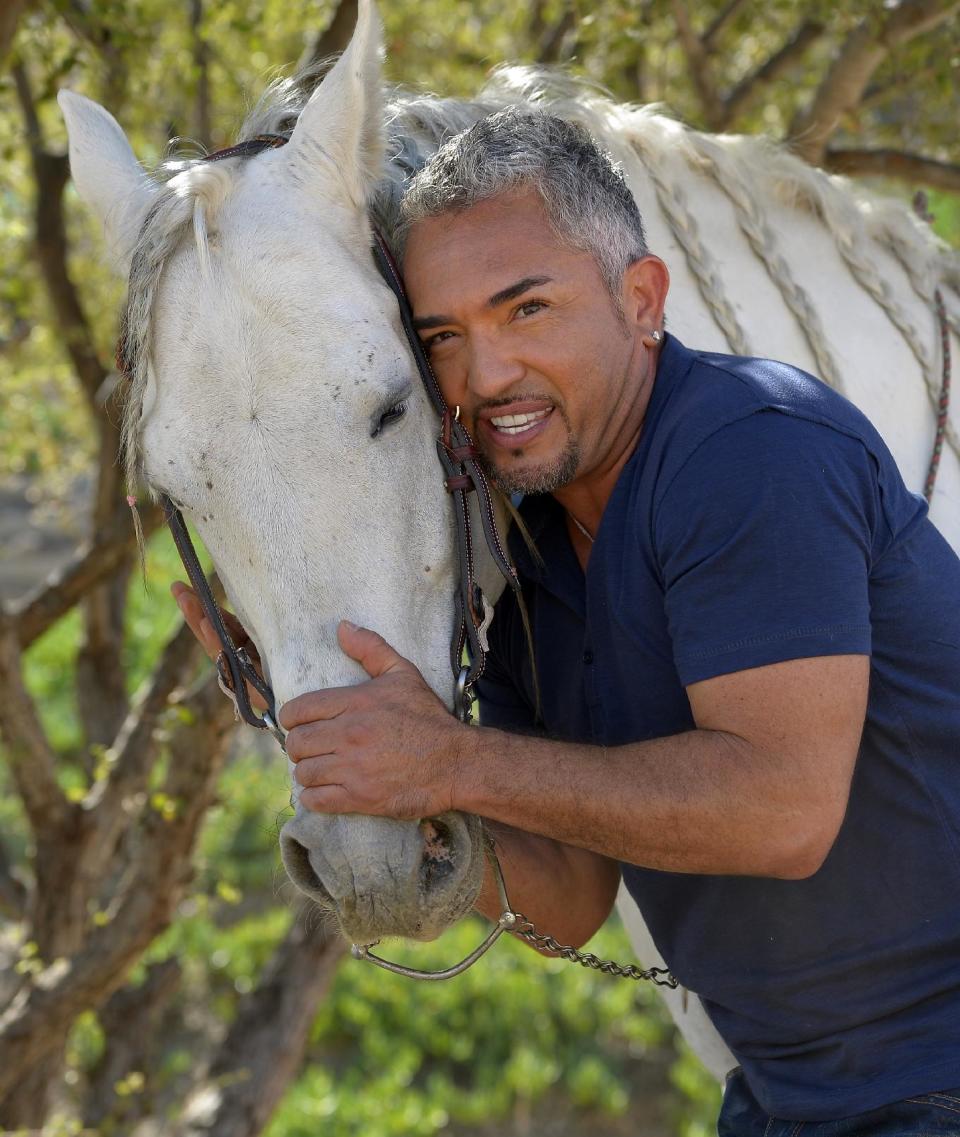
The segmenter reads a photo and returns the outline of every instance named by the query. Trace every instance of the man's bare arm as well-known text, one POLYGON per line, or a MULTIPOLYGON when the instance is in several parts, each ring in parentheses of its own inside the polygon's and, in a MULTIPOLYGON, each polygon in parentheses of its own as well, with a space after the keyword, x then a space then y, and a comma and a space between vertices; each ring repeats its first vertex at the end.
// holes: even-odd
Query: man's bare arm
POLYGON ((511 735, 491 729, 466 727, 452 720, 415 667, 373 631, 340 624, 340 647, 366 669, 371 682, 306 694, 288 702, 280 712, 304 807, 328 813, 354 812, 405 818, 433 817, 453 807, 619 860, 669 871, 799 878, 814 873, 831 847, 843 818, 864 721, 869 679, 869 658, 855 655, 792 660, 709 679, 687 688, 696 728, 679 735, 607 749, 511 735))
POLYGON ((675 736, 613 748, 560 743, 481 728, 460 749, 452 806, 629 863, 670 871, 800 878, 816 872, 829 850, 843 819, 865 715, 869 674, 868 656, 839 656, 789 661, 707 680, 687 689, 697 729, 675 736))
MULTIPOLYGON (((495 823, 488 823, 507 886, 511 907, 533 921, 539 931, 545 931, 564 944, 580 947, 598 930, 612 910, 620 880, 619 864, 604 856, 495 823)), ((502 906, 492 872, 488 870, 476 908, 491 920, 498 920, 502 906)))

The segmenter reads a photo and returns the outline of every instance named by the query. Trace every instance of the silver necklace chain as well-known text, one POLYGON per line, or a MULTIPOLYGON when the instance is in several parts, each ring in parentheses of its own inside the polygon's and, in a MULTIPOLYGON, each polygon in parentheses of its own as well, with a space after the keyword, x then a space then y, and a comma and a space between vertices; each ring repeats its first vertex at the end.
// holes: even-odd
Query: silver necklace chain
POLYGON ((595 542, 595 538, 583 524, 568 510, 566 510, 567 515, 582 535, 587 538, 591 545, 595 542))

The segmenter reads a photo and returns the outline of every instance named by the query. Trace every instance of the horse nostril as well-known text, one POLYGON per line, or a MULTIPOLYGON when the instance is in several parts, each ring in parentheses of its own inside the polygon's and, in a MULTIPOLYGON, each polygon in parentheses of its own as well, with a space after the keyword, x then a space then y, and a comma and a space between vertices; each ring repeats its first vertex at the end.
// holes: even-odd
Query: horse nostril
POLYGON ((331 896, 316 872, 310 860, 310 851, 295 838, 281 832, 280 842, 282 859, 289 878, 295 886, 322 907, 327 908, 331 906, 331 896))
POLYGON ((450 875, 454 869, 451 829, 444 823, 436 819, 426 819, 420 823, 420 829, 424 840, 422 861, 420 871, 421 882, 425 891, 450 875))

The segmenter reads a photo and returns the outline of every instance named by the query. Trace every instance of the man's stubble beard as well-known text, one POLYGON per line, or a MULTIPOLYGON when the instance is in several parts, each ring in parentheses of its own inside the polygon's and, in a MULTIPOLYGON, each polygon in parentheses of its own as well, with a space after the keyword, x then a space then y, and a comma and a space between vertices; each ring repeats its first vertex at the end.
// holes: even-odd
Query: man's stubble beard
MULTIPOLYGON (((579 468, 581 455, 579 444, 569 435, 567 443, 562 452, 552 462, 527 469, 511 470, 501 470, 481 446, 481 461, 488 475, 498 488, 505 494, 544 494, 551 493, 573 481, 579 468)), ((523 458, 523 448, 517 448, 513 453, 514 458, 523 458)))

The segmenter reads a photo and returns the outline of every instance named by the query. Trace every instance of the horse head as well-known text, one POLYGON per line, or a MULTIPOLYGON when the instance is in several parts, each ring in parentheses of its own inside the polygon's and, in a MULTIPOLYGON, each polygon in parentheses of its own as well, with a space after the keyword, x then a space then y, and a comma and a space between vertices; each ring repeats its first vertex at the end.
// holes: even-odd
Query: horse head
MULTIPOLYGON (((119 268, 130 278, 126 333, 134 368, 127 409, 127 461, 154 492, 168 494, 184 511, 212 556, 229 598, 259 650, 279 705, 305 691, 359 682, 365 675, 338 647, 335 628, 343 617, 375 629, 417 665, 434 690, 450 703, 449 646, 456 567, 450 511, 435 454, 436 421, 403 337, 394 296, 382 282, 372 261, 369 205, 383 162, 379 21, 371 3, 362 3, 354 40, 301 111, 286 145, 249 156, 182 163, 164 183, 145 175, 119 125, 104 109, 77 94, 62 93, 73 175, 81 197, 100 217, 119 268)), ((471 908, 483 877, 483 843, 478 820, 454 814, 418 821, 312 814, 301 806, 294 781, 295 815, 281 831, 282 858, 294 883, 335 913, 347 938, 366 943, 387 934, 430 939, 471 908), (435 872, 439 839, 444 872, 435 872)))

